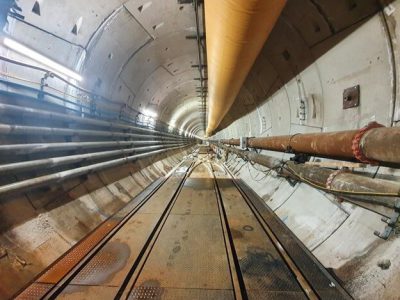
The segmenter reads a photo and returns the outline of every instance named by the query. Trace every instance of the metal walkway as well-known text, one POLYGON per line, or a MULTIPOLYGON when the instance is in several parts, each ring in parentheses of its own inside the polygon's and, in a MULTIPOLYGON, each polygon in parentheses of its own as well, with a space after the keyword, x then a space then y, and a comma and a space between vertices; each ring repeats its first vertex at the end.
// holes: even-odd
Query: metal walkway
POLYGON ((235 180, 223 166, 209 160, 206 154, 197 159, 184 161, 169 177, 157 180, 124 208, 102 224, 51 266, 18 295, 17 299, 249 299, 351 299, 346 292, 312 255, 262 202, 257 195, 242 182, 235 180))

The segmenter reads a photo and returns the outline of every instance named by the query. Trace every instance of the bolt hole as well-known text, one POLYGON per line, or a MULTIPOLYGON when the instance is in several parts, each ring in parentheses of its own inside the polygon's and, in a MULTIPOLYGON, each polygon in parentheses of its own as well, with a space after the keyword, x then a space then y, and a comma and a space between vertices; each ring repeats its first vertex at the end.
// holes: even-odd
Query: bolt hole
POLYGON ((314 27, 314 31, 317 33, 321 31, 321 29, 319 25, 320 24, 315 23, 313 27, 314 27))
POLYGON ((289 52, 286 50, 282 53, 282 55, 286 61, 290 60, 290 56, 291 57, 289 52))
POLYGON ((39 1, 35 1, 34 5, 32 9, 32 12, 40 16, 41 14, 40 4, 39 1))
POLYGON ((349 0, 349 9, 350 11, 355 9, 356 7, 357 9, 357 3, 353 0, 349 0))

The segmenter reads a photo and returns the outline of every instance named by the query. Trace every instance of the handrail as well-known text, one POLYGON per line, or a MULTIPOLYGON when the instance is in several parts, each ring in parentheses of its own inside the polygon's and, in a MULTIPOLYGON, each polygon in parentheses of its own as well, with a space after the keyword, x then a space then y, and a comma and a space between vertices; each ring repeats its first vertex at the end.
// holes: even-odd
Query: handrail
POLYGON ((43 68, 32 65, 15 60, 5 57, 0 55, 0 60, 6 61, 7 62, 25 67, 39 71, 46 73, 51 77, 56 78, 62 81, 66 84, 73 87, 74 88, 90 95, 91 95, 96 98, 100 98, 108 102, 115 103, 116 105, 116 102, 99 95, 88 90, 78 86, 70 82, 61 76, 56 73, 53 72, 48 69, 43 68))
MULTIPOLYGON (((38 95, 47 96, 54 98, 77 107, 79 109, 75 110, 67 107, 64 107, 79 113, 84 113, 83 109, 91 112, 93 107, 84 105, 84 104, 71 101, 64 98, 43 90, 46 87, 61 93, 66 94, 66 93, 58 90, 43 83, 45 79, 49 77, 57 79, 61 81, 65 84, 81 92, 85 93, 92 98, 90 101, 96 100, 100 100, 108 104, 114 105, 119 108, 120 114, 116 115, 120 120, 149 128, 153 128, 168 132, 169 124, 156 120, 154 126, 149 126, 149 124, 144 124, 128 117, 128 121, 123 115, 123 110, 127 109, 129 115, 136 114, 134 119, 141 115, 150 118, 152 118, 138 111, 125 103, 123 104, 119 103, 100 95, 78 86, 70 82, 59 75, 47 69, 8 58, 0 55, 0 60, 26 68, 27 68, 45 73, 41 83, 33 83, 40 85, 40 89, 36 89, 23 84, 20 84, 6 80, 0 78, 0 83, 11 85, 18 88, 25 88, 38 93, 38 95)), ((99 112, 102 115, 110 115, 109 112, 100 110, 94 107, 95 112, 99 112)), ((76 99, 81 99, 76 96, 69 95, 76 99)), ((180 135, 174 129, 173 133, 180 135)), ((83 98, 81 100, 88 100, 83 98)), ((6 73, 4 76, 8 76, 6 73)))

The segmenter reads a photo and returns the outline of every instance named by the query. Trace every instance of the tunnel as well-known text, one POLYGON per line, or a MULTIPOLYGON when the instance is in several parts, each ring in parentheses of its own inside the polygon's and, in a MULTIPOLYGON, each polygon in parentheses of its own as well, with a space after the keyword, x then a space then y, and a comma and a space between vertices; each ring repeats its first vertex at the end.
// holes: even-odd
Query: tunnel
POLYGON ((400 171, 400 48, 399 44, 400 0, 0 0, 0 299, 386 299, 400 299, 400 171))

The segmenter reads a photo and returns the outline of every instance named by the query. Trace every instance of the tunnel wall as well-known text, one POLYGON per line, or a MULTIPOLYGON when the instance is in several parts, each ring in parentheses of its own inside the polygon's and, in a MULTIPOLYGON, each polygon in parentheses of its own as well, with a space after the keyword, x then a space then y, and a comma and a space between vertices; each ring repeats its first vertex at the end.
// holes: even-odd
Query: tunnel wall
MULTIPOLYGON (((372 121, 376 121, 386 126, 397 126, 399 121, 398 80, 398 70, 399 57, 397 24, 400 19, 400 2, 396 1, 383 11, 362 24, 269 97, 260 102, 253 111, 233 122, 214 136, 219 139, 235 138, 243 136, 269 136, 316 132, 325 132, 360 128, 372 121), (343 110, 343 90, 356 85, 360 85, 360 106, 343 110), (305 120, 301 120, 300 100, 305 101, 306 113, 305 120)), ((316 190, 305 184, 298 183, 294 185, 282 178, 277 177, 261 166, 252 165, 231 154, 226 163, 235 174, 251 186, 316 256, 325 266, 333 271, 356 299, 397 299, 400 261, 399 257, 400 243, 399 239, 393 236, 386 242, 373 235, 374 230, 382 231, 385 225, 378 214, 339 200, 335 196, 316 190), (377 264, 384 259, 391 260, 391 267, 387 270, 382 270, 377 264)), ((398 180, 400 172, 389 168, 369 167, 361 170, 370 174, 398 180)), ((251 100, 258 97, 254 92, 258 90, 257 82, 248 81, 248 88, 243 88, 251 100)), ((262 153, 287 160, 291 155, 262 150, 262 153)), ((242 97, 240 102, 236 101, 236 111, 245 111, 248 105, 242 97)), ((264 78, 259 74, 259 82, 264 78)))
MULTIPOLYGON (((196 45, 193 41, 185 39, 185 34, 190 34, 194 15, 190 7, 177 5, 176 0, 160 1, 146 1, 96 0, 92 1, 70 1, 67 5, 58 1, 45 1, 40 3, 40 13, 35 13, 32 8, 36 1, 17 1, 23 20, 8 16, 3 37, 8 36, 51 59, 83 75, 84 79, 82 83, 70 81, 100 96, 95 99, 96 114, 84 110, 85 116, 113 121, 124 113, 133 118, 137 112, 128 109, 143 111, 146 106, 157 113, 158 106, 171 90, 174 103, 170 110, 177 104, 179 93, 189 98, 193 96, 196 83, 192 78, 199 74, 190 66, 196 62, 196 45), (154 13, 161 11, 174 18, 167 21, 164 16, 154 13), (82 19, 82 25, 76 34, 71 31, 82 19)), ((191 151, 187 148, 130 163, 111 169, 88 174, 59 184, 53 184, 37 190, 0 197, 0 299, 8 299, 103 221, 118 210, 153 181, 165 175, 191 151)), ((0 103, 70 114, 80 116, 79 112, 70 112, 70 108, 76 109, 77 105, 91 105, 90 95, 54 78, 47 78, 43 90, 61 98, 47 96, 39 97, 43 72, 0 60, 0 79, 21 85, 25 88, 18 88, 13 85, 0 83, 0 103), (29 91, 26 87, 37 89, 29 91)), ((12 144, 95 141, 105 141, 104 137, 61 136, 41 135, 7 135, 1 134, 0 145, 12 144)), ((92 130, 98 128, 66 122, 45 119, 33 116, 9 115, 1 112, 2 123, 92 130)), ((87 165, 79 163, 0 176, 0 185, 8 184, 33 177, 87 165)), ((40 151, 21 155, 0 155, 0 164, 58 156, 52 152, 40 151)), ((0 44, 0 56, 43 68, 47 67, 0 44)), ((87 154, 85 150, 56 152, 60 155, 87 154)))
MULTIPOLYGON (((400 119, 398 95, 399 52, 398 42, 399 1, 395 1, 376 16, 378 0, 352 1, 345 0, 327 1, 295 0, 289 2, 225 120, 217 137, 262 136, 359 128, 374 119, 387 126, 396 125, 400 119), (361 107, 342 110, 342 90, 360 83, 361 107), (306 120, 300 120, 300 98, 306 103, 306 120)), ((190 111, 196 117, 196 91, 198 71, 190 66, 197 61, 197 51, 195 42, 184 37, 194 33, 193 12, 190 5, 178 6, 176 0, 151 1, 133 0, 104 0, 72 1, 66 6, 60 6, 58 1, 43 1, 41 16, 32 13, 33 1, 18 1, 25 17, 24 23, 10 18, 7 32, 21 42, 83 74, 85 87, 111 98, 117 105, 103 108, 117 112, 127 104, 138 109, 148 106, 159 111, 160 118, 168 121, 175 112, 189 103, 195 105, 180 118, 182 122, 190 111), (76 36, 70 32, 81 16, 84 23, 76 36)), ((334 197, 314 190, 303 184, 292 187, 287 181, 259 172, 261 167, 248 165, 231 157, 229 165, 242 178, 252 186, 323 263, 340 277, 356 298, 396 298, 396 284, 399 280, 399 242, 394 238, 385 242, 372 235, 374 230, 382 230, 384 226, 379 215, 347 203, 339 203, 334 197), (380 259, 390 259, 392 264, 388 270, 382 270, 376 265, 380 259)), ((5 225, 1 228, 0 270, 5 288, 0 285, 0 293, 7 295, 19 288, 14 282, 25 283, 126 201, 125 192, 112 182, 123 181, 120 185, 133 194, 163 172, 150 167, 139 173, 141 163, 96 174, 70 183, 63 188, 15 197, 10 201, 0 203, 0 212, 5 225), (61 200, 52 205, 54 199, 61 200)), ((2 78, 19 81, 15 76, 30 81, 23 84, 38 87, 43 74, 26 70, 1 62, 2 78)), ((60 90, 63 96, 76 92, 59 82, 49 79, 49 83, 60 90)), ((0 46, 1 55, 35 64, 21 56, 0 46)), ((388 176, 397 179, 395 170, 379 168, 377 176, 388 176)), ((178 153, 175 158, 164 160, 162 164, 168 166, 175 165, 182 155, 178 153)), ((377 169, 372 167, 365 170, 373 176, 377 169)), ((265 151, 280 158, 289 156, 265 151)))
POLYGON ((171 152, 168 156, 164 155, 127 164, 120 167, 97 172, 65 183, 60 186, 53 185, 50 189, 16 195, 0 201, 0 216, 1 220, 0 239, 0 299, 8 299, 37 275, 105 220, 121 208, 154 181, 170 172, 191 150, 187 149, 171 152))

